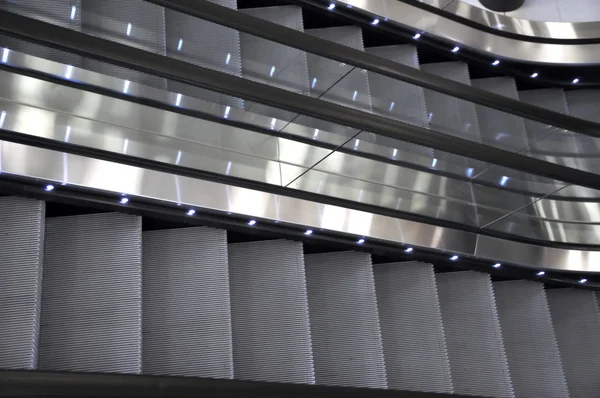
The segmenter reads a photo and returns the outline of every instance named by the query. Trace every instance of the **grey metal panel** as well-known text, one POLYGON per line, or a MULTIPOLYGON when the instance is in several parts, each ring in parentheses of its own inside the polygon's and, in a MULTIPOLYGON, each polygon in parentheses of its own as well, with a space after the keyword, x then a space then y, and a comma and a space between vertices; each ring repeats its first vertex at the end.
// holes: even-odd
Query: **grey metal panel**
MULTIPOLYGON (((80 30, 81 17, 79 0, 0 0, 0 9, 5 10, 75 30, 80 30), (75 10, 72 20, 71 17, 74 6, 75 10)), ((0 35, 0 47, 5 47, 15 51, 27 53, 38 57, 72 65, 79 65, 80 61, 80 57, 76 55, 3 35, 0 35)))
MULTIPOLYGON (((600 122, 600 112, 598 112, 600 104, 600 90, 590 89, 585 90, 567 91, 566 96, 567 105, 571 116, 596 122, 600 122)), ((578 162, 570 167, 576 167, 580 164, 589 170, 597 170, 600 160, 597 155, 600 150, 600 140, 590 137, 577 135, 576 137, 573 137, 571 145, 576 145, 577 148, 582 148, 581 152, 594 156, 593 158, 578 162)))
MULTIPOLYGON (((81 28, 82 32, 159 54, 165 55, 166 51, 165 30, 165 11, 163 7, 159 7, 141 0, 81 0, 81 28)), ((84 58, 82 62, 82 68, 162 89, 166 89, 166 81, 162 78, 124 68, 110 64, 84 58)))
POLYGON ((571 398, 588 398, 597 397, 600 386, 600 379, 599 375, 600 363, 600 312, 593 291, 589 291, 570 289, 548 289, 547 294, 548 302, 558 345, 561 355, 564 372, 571 398))
MULTIPOLYGON (((241 77, 241 66, 239 33, 234 30, 194 17, 168 9, 165 12, 166 52, 167 56, 183 60, 195 64, 235 75, 241 77)), ((243 108, 243 100, 224 95, 211 91, 173 81, 168 81, 167 86, 170 91, 206 100, 215 103, 228 105, 239 109, 243 108)), ((211 0, 215 3, 237 10, 237 0, 211 0)))
POLYGON ((316 380, 317 384, 358 387, 387 388, 386 374, 371 260, 370 254, 355 252, 338 252, 336 253, 314 254, 305 256, 307 286, 316 380))
POLYGON ((444 330, 434 272, 432 265, 414 262, 404 262, 402 263, 380 264, 374 266, 374 275, 384 351, 387 373, 388 387, 393 389, 445 393, 453 393, 453 388, 444 330))
POLYGON ((566 383, 559 351, 543 284, 529 281, 504 281, 493 283, 500 323, 514 390, 517 397, 553 397, 558 398, 569 397, 569 393, 566 383))
POLYGON ((232 342, 226 231, 211 228, 197 227, 143 232, 142 302, 142 373, 217 378, 233 378, 232 342))
POLYGON ((301 243, 282 240, 229 244, 229 254, 234 371, 234 378, 264 381, 313 384, 315 379, 311 343, 311 337, 304 267, 304 259, 301 243))
MULTIPOLYGON (((307 56, 305 52, 300 50, 276 43, 241 32, 240 37, 242 60, 242 73, 244 77, 250 79, 295 92, 309 94, 309 82, 307 64, 307 56)), ((241 11, 250 15, 303 32, 302 8, 295 6, 272 7, 245 9, 241 11)), ((292 120, 296 115, 292 112, 278 110, 259 104, 253 104, 246 102, 245 106, 246 110, 288 121, 292 120)))
POLYGON ((40 316, 41 283, 43 252, 45 202, 36 200, 14 197, 0 198, 0 369, 35 369, 37 365, 40 316))
POLYGON ((141 218, 133 215, 107 213, 46 219, 46 240, 45 244, 39 362, 39 370, 125 373, 139 373, 141 365, 141 218))
POLYGON ((473 271, 462 271, 437 274, 436 277, 452 377, 455 393, 462 394, 502 397, 514 397, 513 389, 504 347, 503 339, 498 317, 490 275, 473 271))

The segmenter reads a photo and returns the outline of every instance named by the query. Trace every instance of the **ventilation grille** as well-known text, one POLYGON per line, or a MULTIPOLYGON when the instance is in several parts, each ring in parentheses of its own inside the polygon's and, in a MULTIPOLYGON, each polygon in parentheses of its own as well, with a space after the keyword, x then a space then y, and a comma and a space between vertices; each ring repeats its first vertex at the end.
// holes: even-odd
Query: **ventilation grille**
POLYGON ((442 273, 436 275, 450 365, 455 393, 460 394, 506 397, 513 397, 513 391, 491 282, 489 275, 472 271, 442 273))
POLYGON ((0 198, 0 369, 35 369, 37 362, 41 289, 42 258, 43 250, 45 203, 40 201, 13 197, 0 198))
POLYGON ((306 256, 306 271, 316 379, 318 384, 360 387, 387 388, 386 376, 371 259, 369 254, 353 252, 340 252, 338 253, 318 254, 306 256))
MULTIPOLYGON (((183 60, 187 62, 241 77, 241 67, 239 35, 237 31, 191 16, 167 9, 165 14, 166 22, 166 50, 167 56, 183 60)), ((243 108, 243 100, 174 81, 168 81, 169 91, 180 93, 215 103, 231 106, 237 108, 243 108)), ((214 3, 231 8, 237 9, 236 0, 213 0, 214 3)))
POLYGON ((380 317, 383 345, 386 363, 388 386, 393 389, 445 393, 452 393, 453 389, 435 277, 432 265, 413 262, 384 264, 374 266, 375 283, 380 317))
MULTIPOLYGON (((82 0, 82 32, 165 56, 166 47, 165 38, 165 13, 164 8, 139 0, 82 0)), ((166 89, 165 79, 114 65, 84 58, 82 62, 82 67, 103 74, 162 89, 166 89)))
POLYGON ((547 291, 547 296, 555 333, 562 360, 563 367, 571 397, 576 398, 586 398, 597 397, 600 390, 600 378, 597 373, 600 368, 600 315, 594 293, 595 292, 571 289, 552 289, 547 291))
POLYGON ((233 378, 233 372, 229 288, 226 231, 208 228, 181 228, 183 229, 143 232, 143 337, 142 341, 143 373, 218 378, 233 378))
POLYGON ((104 214, 51 218, 46 221, 46 242, 45 247, 39 369, 44 370, 125 373, 139 373, 141 364, 141 218, 129 215, 108 213, 104 214))
POLYGON ((561 360, 556 341, 543 285, 539 283, 526 281, 507 281, 494 283, 495 295, 508 363, 510 368, 514 391, 517 397, 565 397, 569 396, 562 368, 561 360))
POLYGON ((303 253, 301 243, 281 240, 234 244, 229 245, 229 253, 234 369, 235 378, 279 382, 313 384, 314 378, 303 253))

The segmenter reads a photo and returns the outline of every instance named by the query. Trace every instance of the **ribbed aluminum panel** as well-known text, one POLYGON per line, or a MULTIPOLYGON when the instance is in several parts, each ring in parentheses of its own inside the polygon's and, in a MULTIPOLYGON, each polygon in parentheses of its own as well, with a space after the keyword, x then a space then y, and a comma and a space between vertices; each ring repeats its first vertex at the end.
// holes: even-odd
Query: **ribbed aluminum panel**
MULTIPOLYGON (((183 60, 187 62, 241 77, 240 41, 238 31, 181 13, 168 9, 165 11, 166 39, 166 50, 167 56, 183 60)), ((167 81, 169 91, 170 91, 220 104, 227 105, 237 108, 243 108, 243 100, 174 81, 167 81)), ((237 9, 237 0, 210 0, 213 2, 226 7, 237 9)), ((182 99, 182 105, 186 100, 182 99)))
POLYGON ((41 284, 44 230, 45 203, 37 200, 14 197, 2 197, 0 201, 0 369, 35 369, 37 364, 40 314, 41 284))
POLYGON ((560 398, 569 396, 561 360, 543 285, 539 283, 528 281, 504 281, 493 283, 498 313, 509 367, 516 397, 551 397, 560 398))
POLYGON ((142 307, 142 373, 217 378, 233 378, 233 371, 227 242, 226 231, 211 228, 198 227, 143 232, 142 307))
POLYGON ((414 262, 374 265, 374 274, 386 367, 388 386, 393 389, 444 393, 453 393, 453 388, 435 276, 432 265, 414 262))
POLYGON ((490 275, 471 271, 437 274, 436 278, 454 389, 454 393, 461 394, 502 397, 514 397, 514 394, 502 337, 490 275))
POLYGON ((303 252, 301 243, 282 240, 229 244, 229 253, 232 327, 234 368, 235 378, 242 379, 278 382, 314 384, 314 373, 303 252))
MULTIPOLYGON (((165 30, 165 13, 164 8, 141 0, 81 0, 81 30, 85 33, 89 34, 159 54, 164 55, 166 51, 165 30)), ((161 89, 166 89, 166 81, 162 78, 102 62, 84 58, 81 67, 104 74, 120 78, 161 89)))
MULTIPOLYGON (((368 71, 368 77, 373 113, 423 127, 429 126, 423 88, 368 71)), ((419 69, 419 61, 416 47, 408 45, 394 45, 381 47, 367 48, 365 51, 376 56, 382 57, 404 65, 419 69)), ((419 153, 425 156, 433 157, 433 151, 424 147, 377 135, 375 143, 409 153, 419 153)))
MULTIPOLYGON (((430 90, 424 89, 425 100, 427 109, 429 113, 427 117, 429 125, 432 129, 463 138, 478 142, 481 141, 479 129, 479 124, 474 104, 463 100, 430 90)), ((421 65, 420 69, 426 72, 469 85, 471 84, 468 68, 468 65, 462 62, 446 62, 421 65)), ((436 151, 436 157, 459 163, 465 163, 460 157, 449 155, 436 151)))
MULTIPOLYGON (((39 20, 75 30, 80 30, 80 0, 0 0, 0 9, 30 17, 39 20)), ((57 62, 75 66, 79 66, 80 58, 76 55, 3 35, 0 35, 0 47, 5 47, 18 52, 21 52, 57 62)))
MULTIPOLYGON (((302 94, 309 94, 309 85, 306 53, 296 49, 244 33, 240 33, 243 77, 302 94)), ((278 6, 272 7, 245 9, 241 11, 247 14, 303 32, 302 10, 299 6, 278 6)), ((290 121, 296 116, 294 113, 275 109, 259 104, 252 104, 246 101, 245 108, 250 111, 283 120, 290 121)))
POLYGON ((556 337, 562 360, 563 368, 571 398, 588 398, 597 397, 600 390, 600 313, 594 292, 574 289, 548 289, 547 297, 556 337))
POLYGON ((309 255, 305 256, 307 285, 316 379, 317 384, 358 387, 387 388, 385 366, 370 253, 339 252, 332 253, 309 255))
POLYGON ((141 365, 141 218, 133 215, 108 213, 99 214, 52 218, 46 220, 46 240, 45 244, 39 362, 39 370, 126 373, 139 373, 141 365))

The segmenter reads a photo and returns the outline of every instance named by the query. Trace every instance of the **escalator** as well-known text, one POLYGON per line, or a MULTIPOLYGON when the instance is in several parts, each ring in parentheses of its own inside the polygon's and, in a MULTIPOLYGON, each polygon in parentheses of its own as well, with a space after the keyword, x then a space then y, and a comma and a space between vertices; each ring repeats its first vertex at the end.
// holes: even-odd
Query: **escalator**
MULTIPOLYGON (((600 298, 597 293, 598 201, 598 89, 522 88, 512 76, 470 77, 470 64, 455 58, 421 64, 421 49, 411 44, 365 45, 363 29, 355 25, 306 28, 306 9, 296 5, 246 7, 239 12, 304 33, 308 43, 331 43, 332 58, 200 19, 194 13, 210 12, 209 3, 184 1, 0 1, 1 9, 27 16, 29 32, 7 23, 20 18, 0 11, 1 30, 16 37, 1 37, 0 162, 3 180, 38 186, 39 193, 0 197, 0 341, 0 369, 47 371, 50 379, 67 372, 190 377, 297 384, 299 396, 314 393, 300 384, 489 397, 593 397, 599 387, 596 362, 600 361, 600 298), (228 226, 143 227, 153 216, 133 211, 135 202, 161 206, 185 220, 205 214, 242 222, 247 230, 278 225, 298 232, 298 239, 233 238, 228 226), (119 211, 45 215, 56 196, 70 192, 111 198, 119 211), (334 43, 399 65, 385 73, 338 61, 344 54, 334 43), (87 34, 99 46, 86 50, 61 29, 44 38, 36 30, 54 28, 35 19, 87 34), (317 235, 343 242, 340 249, 314 249, 310 239, 317 235), (394 246, 404 257, 383 256, 384 250, 369 250, 370 243, 394 246), (110 49, 108 43, 128 45, 139 61, 110 49), (443 257, 445 266, 424 261, 427 254, 443 257), (467 270, 458 266, 463 257, 479 265, 467 270), (171 60, 159 71, 152 55, 171 60), (498 277, 504 269, 515 269, 517 277, 498 277), (392 78, 402 71, 406 81, 392 78)), ((222 13, 236 9, 235 0, 211 2, 230 8, 222 13)), ((9 382, 15 373, 0 371, 0 384, 9 382)), ((21 385, 5 396, 25 396, 21 385)))

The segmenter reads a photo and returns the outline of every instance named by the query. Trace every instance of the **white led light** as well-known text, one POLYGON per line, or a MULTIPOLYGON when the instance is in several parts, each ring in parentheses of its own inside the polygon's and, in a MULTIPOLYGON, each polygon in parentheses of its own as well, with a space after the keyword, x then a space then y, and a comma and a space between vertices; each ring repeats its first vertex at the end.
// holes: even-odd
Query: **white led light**
POLYGON ((178 93, 176 97, 176 106, 178 106, 179 107, 181 102, 182 96, 182 94, 178 93))
POLYGON ((254 220, 250 220, 248 223, 249 226, 254 226, 256 223, 256 221, 254 220))
POLYGON ((123 204, 127 204, 129 201, 129 199, 125 197, 123 198, 121 198, 120 203, 123 204))
POLYGON ((409 253, 413 251, 413 249, 414 248, 410 247, 404 250, 406 251, 404 252, 409 253))
POLYGON ((379 19, 374 19, 371 23, 372 25, 376 25, 380 22, 379 19))
POLYGON ((497 263, 492 266, 495 268, 500 268, 501 267, 501 263, 497 263))
POLYGON ((66 127, 65 136, 65 142, 69 142, 71 130, 71 127, 69 126, 66 127))
POLYGON ((231 55, 229 52, 226 57, 226 64, 229 65, 231 59, 231 55))
POLYGON ((456 255, 452 256, 450 259, 451 261, 455 261, 459 259, 460 258, 456 255))
POLYGON ((77 9, 75 5, 74 4, 71 8, 70 19, 73 20, 75 19, 77 9))
POLYGON ((356 242, 359 244, 363 244, 365 241, 365 239, 363 238, 360 239, 356 242))
POLYGON ((537 276, 541 276, 545 275, 545 272, 544 271, 540 271, 536 273, 537 276))
POLYGON ((509 179, 509 177, 505 176, 503 176, 500 181, 500 185, 503 186, 505 186, 509 179))
POLYGON ((6 117, 6 111, 2 111, 0 114, 0 128, 2 128, 6 117))
POLYGON ((396 157, 398 152, 398 151, 395 147, 393 150, 392 157, 396 157))
POLYGON ((500 61, 499 60, 495 60, 492 64, 494 66, 496 66, 500 64, 500 61))
POLYGON ((579 280, 579 283, 583 283, 582 284, 587 282, 587 279, 584 278, 584 279, 579 280))
POLYGON ((455 46, 452 50, 452 52, 456 53, 457 52, 461 49, 457 46, 455 46))
POLYGON ((190 209, 186 214, 189 216, 193 216, 196 212, 194 209, 190 209))
POLYGON ((432 162, 432 163, 431 167, 434 168, 436 167, 438 161, 435 157, 432 162))
POLYGON ((536 72, 532 74, 531 77, 531 78, 535 78, 539 76, 540 75, 536 72))
POLYGON ((357 97, 358 93, 359 92, 355 90, 353 94, 352 101, 355 101, 357 97))
POLYGON ((395 104, 395 102, 391 102, 389 109, 390 113, 394 108, 395 104))
POLYGON ((310 230, 306 230, 304 234, 306 235, 310 235, 314 232, 313 231, 309 229, 310 230))
POLYGON ((126 32, 127 36, 130 36, 132 28, 132 24, 130 23, 129 22, 127 26, 127 30, 126 32))
POLYGON ((576 77, 572 82, 573 84, 577 84, 579 81, 578 77, 577 79, 576 77))
POLYGON ((71 65, 67 65, 66 71, 65 74, 65 78, 67 79, 71 79, 73 68, 73 66, 71 65))
POLYGON ((269 76, 272 77, 273 77, 274 74, 276 69, 275 66, 272 66, 271 70, 270 68, 270 72, 269 76))
POLYGON ((416 33, 413 37, 414 39, 418 39, 422 36, 421 35, 420 33, 416 33))
POLYGON ((336 5, 334 3, 330 3, 328 7, 329 10, 331 10, 335 9, 336 5))
POLYGON ((473 168, 468 168, 467 171, 467 175, 470 179, 473 176, 474 170, 473 168))
POLYGON ((8 58, 10 50, 8 48, 4 48, 3 50, 2 57, 2 62, 5 63, 8 61, 8 58))
POLYGON ((228 106, 225 108, 224 117, 224 118, 228 118, 231 108, 232 107, 228 106))
POLYGON ((52 185, 47 185, 45 188, 45 190, 49 192, 53 190, 54 190, 54 186, 52 185))
POLYGON ((183 40, 184 39, 180 38, 178 43, 177 50, 180 51, 181 51, 181 49, 183 44, 183 40))
POLYGON ((317 79, 315 76, 312 81, 311 88, 314 89, 317 83, 317 79))
POLYGON ((123 88, 123 93, 126 93, 127 94, 129 89, 130 83, 130 81, 126 80, 125 80, 123 88))

